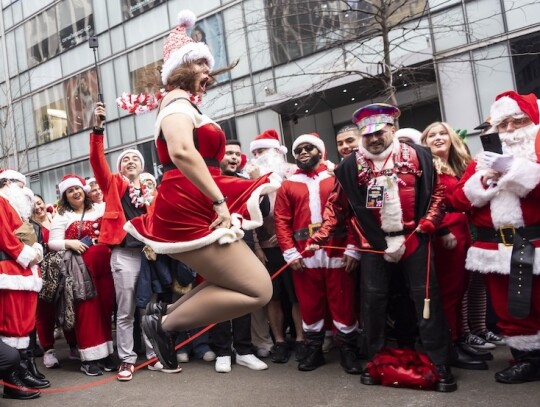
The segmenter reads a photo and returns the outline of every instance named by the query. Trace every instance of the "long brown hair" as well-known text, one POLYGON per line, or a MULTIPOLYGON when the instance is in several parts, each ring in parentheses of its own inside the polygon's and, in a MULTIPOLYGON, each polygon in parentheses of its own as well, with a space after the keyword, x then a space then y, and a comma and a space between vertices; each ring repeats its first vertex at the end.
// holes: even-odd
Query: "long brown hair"
POLYGON ((434 127, 440 125, 445 128, 449 135, 451 144, 449 152, 448 161, 446 165, 441 161, 440 166, 440 171, 446 173, 451 173, 457 177, 461 177, 472 158, 463 142, 452 127, 447 122, 433 122, 424 129, 421 136, 421 141, 425 146, 428 133, 434 127))

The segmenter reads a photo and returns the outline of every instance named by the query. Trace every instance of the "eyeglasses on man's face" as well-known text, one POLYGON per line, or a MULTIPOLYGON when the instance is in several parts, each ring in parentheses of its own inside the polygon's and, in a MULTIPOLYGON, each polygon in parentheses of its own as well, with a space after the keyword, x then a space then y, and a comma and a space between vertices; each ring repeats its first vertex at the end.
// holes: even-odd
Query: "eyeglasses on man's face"
POLYGON ((527 116, 523 116, 525 117, 515 118, 510 118, 506 119, 502 122, 497 125, 497 130, 500 132, 504 132, 513 129, 518 129, 526 126, 532 123, 531 119, 527 116))
POLYGON ((293 151, 295 155, 297 155, 301 154, 304 150, 308 153, 309 153, 315 148, 316 148, 315 146, 310 144, 305 144, 307 145, 296 147, 293 151))

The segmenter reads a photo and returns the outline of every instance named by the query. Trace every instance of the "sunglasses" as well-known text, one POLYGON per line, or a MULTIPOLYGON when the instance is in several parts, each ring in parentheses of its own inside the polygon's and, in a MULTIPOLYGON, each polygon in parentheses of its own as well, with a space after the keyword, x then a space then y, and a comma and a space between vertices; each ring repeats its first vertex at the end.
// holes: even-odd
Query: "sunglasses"
POLYGON ((306 145, 301 147, 297 147, 297 148, 293 150, 294 154, 297 155, 301 154, 304 150, 308 153, 309 153, 315 148, 317 148, 313 145, 309 144, 306 145))

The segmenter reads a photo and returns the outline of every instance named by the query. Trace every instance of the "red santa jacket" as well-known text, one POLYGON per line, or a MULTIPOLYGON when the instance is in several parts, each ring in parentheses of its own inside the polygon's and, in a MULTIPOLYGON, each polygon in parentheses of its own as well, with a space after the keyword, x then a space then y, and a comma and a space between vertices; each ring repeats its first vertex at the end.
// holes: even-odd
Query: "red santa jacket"
POLYGON ((126 192, 129 186, 128 182, 119 173, 113 174, 110 169, 107 161, 105 157, 104 146, 104 138, 103 134, 92 133, 90 143, 90 163, 94 173, 96 180, 103 192, 105 205, 105 212, 103 216, 98 242, 103 244, 112 245, 119 245, 128 233, 122 228, 126 222, 126 218, 121 203, 121 199, 126 192))
MULTIPOLYGON (((343 250, 337 249, 325 249, 318 254, 314 252, 307 252, 301 255, 305 248, 307 240, 311 234, 315 232, 322 222, 322 215, 327 199, 334 187, 335 178, 328 173, 326 166, 321 164, 315 174, 307 174, 303 172, 298 172, 285 181, 277 193, 274 210, 276 236, 285 259, 288 262, 298 258, 303 258, 307 268, 322 267, 344 267, 341 261, 343 254, 343 250)), ((345 224, 341 224, 335 231, 328 244, 329 246, 344 247, 353 241, 352 234, 347 235, 345 224)))
MULTIPOLYGON (((482 183, 482 177, 485 173, 476 162, 471 162, 451 196, 451 202, 457 210, 470 211, 472 224, 480 228, 488 228, 495 229, 508 226, 518 227, 540 225, 540 211, 537 206, 540 199, 540 164, 523 158, 515 157, 509 171, 500 178, 495 185, 485 188, 482 183)), ((506 246, 493 242, 486 242, 478 239, 468 251, 466 265, 467 269, 487 273, 497 273, 506 274, 510 273, 512 246, 506 246)), ((540 240, 532 240, 531 243, 536 247, 533 271, 534 275, 540 275, 540 240)))
POLYGON ((42 282, 39 272, 39 266, 28 267, 29 263, 34 259, 36 253, 35 249, 21 242, 13 232, 22 225, 22 220, 16 211, 11 205, 8 200, 0 195, 0 223, 2 226, 0 229, 0 249, 2 252, 2 257, 9 257, 0 261, 0 290, 25 291, 30 291, 39 292, 42 286, 42 282))

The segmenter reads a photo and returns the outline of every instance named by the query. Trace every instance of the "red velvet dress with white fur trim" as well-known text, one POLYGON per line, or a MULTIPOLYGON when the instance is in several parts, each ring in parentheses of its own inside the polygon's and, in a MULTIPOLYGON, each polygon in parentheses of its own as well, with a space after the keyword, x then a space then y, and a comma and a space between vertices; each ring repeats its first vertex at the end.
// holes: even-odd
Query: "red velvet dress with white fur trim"
POLYGON ((275 174, 268 174, 256 180, 248 180, 236 177, 221 175, 218 164, 225 154, 225 135, 219 126, 206 116, 199 112, 185 100, 178 100, 165 107, 158 116, 156 127, 156 144, 159 158, 164 167, 172 164, 164 138, 160 134, 160 124, 162 119, 169 114, 178 113, 184 114, 191 118, 195 126, 194 139, 195 145, 200 153, 207 162, 209 170, 220 190, 227 199, 226 203, 232 216, 232 225, 230 229, 221 228, 209 229, 210 225, 216 217, 211 200, 207 197, 179 170, 175 168, 165 172, 163 179, 157 190, 157 195, 148 213, 125 224, 124 229, 149 246, 157 253, 169 254, 194 250, 216 242, 222 244, 235 242, 244 236, 242 229, 253 229, 262 225, 263 218, 259 206, 259 199, 261 195, 267 194, 279 188, 282 179, 275 174))

